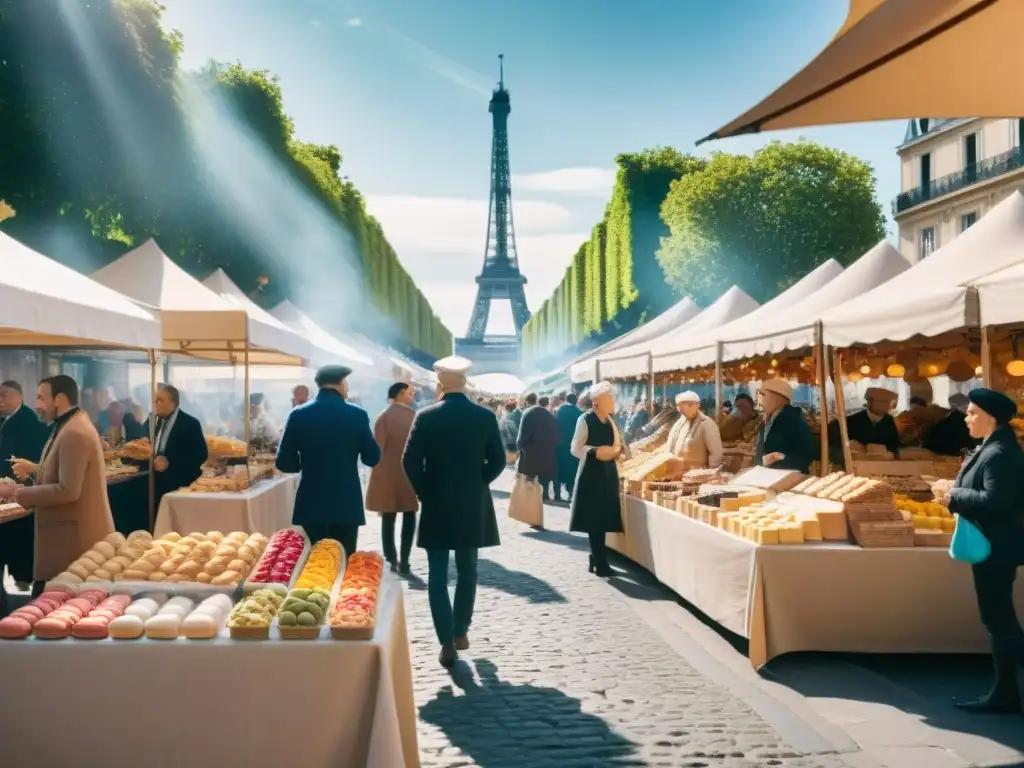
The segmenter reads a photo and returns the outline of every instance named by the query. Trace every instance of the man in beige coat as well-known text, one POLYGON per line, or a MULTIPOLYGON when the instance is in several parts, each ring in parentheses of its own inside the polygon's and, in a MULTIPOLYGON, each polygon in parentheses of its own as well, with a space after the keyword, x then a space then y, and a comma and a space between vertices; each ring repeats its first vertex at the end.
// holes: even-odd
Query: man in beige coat
POLYGON ((715 421, 700 411, 700 398, 695 392, 687 391, 677 395, 675 399, 680 418, 673 427, 668 438, 668 450, 685 461, 688 469, 703 468, 715 468, 721 466, 723 459, 723 447, 719 428, 715 421))
POLYGON ((415 414, 412 405, 416 391, 407 383, 398 381, 388 389, 389 407, 378 416, 373 426, 374 436, 381 449, 381 460, 371 471, 365 501, 366 509, 382 514, 382 546, 384 555, 392 570, 407 576, 410 572, 409 559, 414 540, 418 500, 402 466, 402 458, 415 414), (395 548, 395 524, 398 513, 402 515, 400 557, 395 548))
POLYGON ((32 487, 14 486, 0 490, 0 495, 12 498, 35 515, 35 550, 34 573, 36 591, 99 541, 115 531, 107 494, 102 444, 99 434, 86 413, 79 408, 79 391, 77 383, 70 376, 58 375, 40 381, 37 392, 37 412, 44 421, 53 423, 52 432, 37 465, 27 462, 15 462, 13 469, 17 478, 24 479, 34 472, 35 482, 32 487))

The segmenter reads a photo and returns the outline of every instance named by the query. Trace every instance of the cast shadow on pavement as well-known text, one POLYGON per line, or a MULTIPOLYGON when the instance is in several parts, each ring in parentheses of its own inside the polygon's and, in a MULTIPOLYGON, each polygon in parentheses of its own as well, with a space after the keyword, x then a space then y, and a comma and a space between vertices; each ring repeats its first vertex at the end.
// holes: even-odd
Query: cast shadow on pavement
MULTIPOLYGON (((534 604, 563 603, 568 601, 561 593, 545 581, 528 573, 509 569, 495 562, 480 557, 477 564, 478 586, 495 589, 516 597, 523 598, 534 604)), ((421 578, 412 574, 406 580, 411 590, 422 591, 426 590, 428 584, 421 578)), ((458 575, 452 558, 449 565, 449 584, 454 584, 458 575)))
MULTIPOLYGON (((989 657, 980 655, 904 654, 851 654, 806 652, 789 654, 773 660, 761 672, 764 677, 796 691, 806 697, 841 699, 875 703, 915 714, 932 727, 979 737, 1024 754, 1024 715, 980 715, 964 712, 952 706, 953 698, 969 699, 984 695, 991 684, 992 668, 989 657)), ((1024 762, 1003 764, 1000 768, 1011 768, 1024 762)))
POLYGON ((589 542, 585 535, 545 529, 532 529, 522 532, 521 536, 525 538, 552 544, 561 545, 576 550, 585 551, 589 551, 589 542))
POLYGON ((456 697, 452 686, 443 687, 434 698, 419 708, 420 719, 441 729, 451 744, 481 768, 600 766, 610 768, 647 765, 637 754, 637 745, 616 732, 600 717, 582 711, 580 701, 554 688, 523 684, 518 685, 499 680, 497 667, 488 660, 478 659, 474 662, 479 680, 474 676, 473 667, 461 659, 451 671, 452 683, 466 694, 456 697))

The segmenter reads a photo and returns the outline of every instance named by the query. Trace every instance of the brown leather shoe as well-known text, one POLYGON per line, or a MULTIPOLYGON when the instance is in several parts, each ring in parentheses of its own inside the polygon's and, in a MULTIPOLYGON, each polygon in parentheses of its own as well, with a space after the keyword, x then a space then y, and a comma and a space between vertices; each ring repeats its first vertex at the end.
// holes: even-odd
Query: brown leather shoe
POLYGON ((470 643, 467 635, 455 636, 455 648, 459 651, 465 651, 469 649, 470 643))
POLYGON ((455 646, 451 644, 443 644, 439 656, 439 663, 443 666, 447 668, 454 666, 458 656, 458 654, 455 646))

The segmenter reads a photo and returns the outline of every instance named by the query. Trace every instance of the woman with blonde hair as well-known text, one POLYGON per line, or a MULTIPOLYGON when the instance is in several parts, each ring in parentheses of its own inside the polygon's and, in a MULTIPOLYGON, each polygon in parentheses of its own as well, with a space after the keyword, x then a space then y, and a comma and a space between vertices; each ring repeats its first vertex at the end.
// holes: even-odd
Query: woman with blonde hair
POLYGON ((571 531, 588 533, 591 550, 589 571, 606 578, 613 573, 608 563, 605 539, 608 532, 623 532, 619 479, 616 461, 626 449, 614 419, 615 403, 613 386, 607 382, 601 382, 592 386, 588 394, 592 407, 578 419, 570 450, 573 456, 580 460, 571 502, 571 531))

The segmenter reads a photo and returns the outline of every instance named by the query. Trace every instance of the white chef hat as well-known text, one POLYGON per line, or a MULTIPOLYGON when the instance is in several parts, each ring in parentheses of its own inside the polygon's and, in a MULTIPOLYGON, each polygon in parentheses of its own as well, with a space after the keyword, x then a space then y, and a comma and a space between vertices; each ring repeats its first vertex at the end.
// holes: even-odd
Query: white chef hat
POLYGON ((677 405, 681 403, 693 403, 700 404, 700 398, 698 394, 692 391, 685 391, 675 395, 675 402, 677 405))
POLYGON ((443 391, 449 393, 463 391, 467 388, 467 375, 473 364, 467 359, 456 356, 450 356, 434 362, 433 368, 437 374, 438 385, 443 391))
POLYGON ((592 385, 588 391, 588 396, 592 402, 602 395, 614 395, 615 389, 611 382, 603 381, 592 385))

